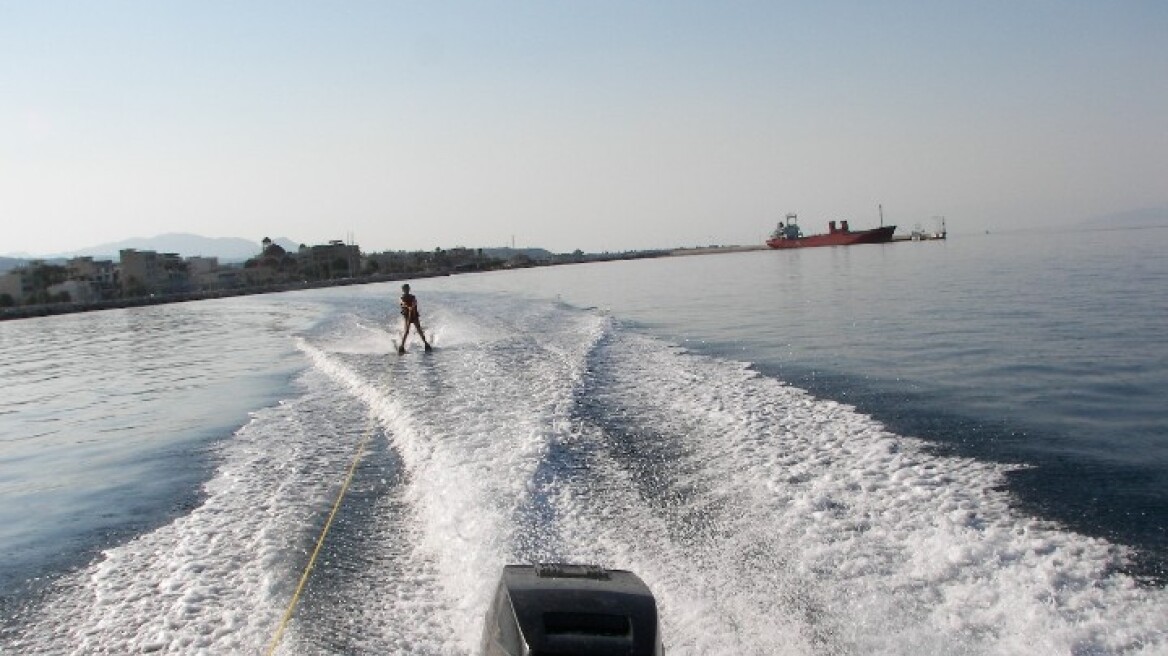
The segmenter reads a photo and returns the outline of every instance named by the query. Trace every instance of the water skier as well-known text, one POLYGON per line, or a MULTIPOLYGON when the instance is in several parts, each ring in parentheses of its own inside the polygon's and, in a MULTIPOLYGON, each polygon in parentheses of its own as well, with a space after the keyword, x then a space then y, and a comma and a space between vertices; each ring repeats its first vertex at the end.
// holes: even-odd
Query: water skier
POLYGON ((410 284, 402 284, 402 294, 400 300, 400 310, 404 320, 404 332, 397 349, 399 354, 404 354, 406 339, 409 334, 411 325, 415 326, 425 346, 425 351, 432 351, 431 346, 427 340, 420 324, 420 316, 416 297, 410 293, 410 284))

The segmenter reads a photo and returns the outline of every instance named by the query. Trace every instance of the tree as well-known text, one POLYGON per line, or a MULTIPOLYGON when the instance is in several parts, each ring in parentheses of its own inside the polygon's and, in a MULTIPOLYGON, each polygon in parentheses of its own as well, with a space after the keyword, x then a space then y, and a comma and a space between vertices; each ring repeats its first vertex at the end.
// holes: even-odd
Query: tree
POLYGON ((126 282, 124 295, 127 297, 137 297, 146 296, 149 292, 144 283, 134 276, 130 276, 126 282))
POLYGON ((32 283, 32 288, 36 291, 47 291, 50 286, 62 283, 68 278, 68 272, 65 266, 43 264, 41 265, 32 267, 30 271, 32 283))

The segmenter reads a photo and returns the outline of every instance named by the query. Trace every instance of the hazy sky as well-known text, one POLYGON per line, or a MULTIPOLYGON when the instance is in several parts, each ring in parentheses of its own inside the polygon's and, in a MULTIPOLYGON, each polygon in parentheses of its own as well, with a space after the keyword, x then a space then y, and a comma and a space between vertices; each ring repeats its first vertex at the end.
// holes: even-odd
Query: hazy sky
POLYGON ((515 245, 591 251, 760 242, 786 212, 797 211, 806 230, 818 231, 828 219, 850 218, 854 227, 875 227, 883 203, 886 222, 908 227, 945 214, 952 233, 1075 222, 1094 215, 1168 205, 1168 1, 989 0, 900 2, 578 1, 488 2, 106 1, 0 0, 0 253, 51 254, 123 239, 172 232, 254 239, 286 237, 306 244, 352 238, 366 251, 515 245))

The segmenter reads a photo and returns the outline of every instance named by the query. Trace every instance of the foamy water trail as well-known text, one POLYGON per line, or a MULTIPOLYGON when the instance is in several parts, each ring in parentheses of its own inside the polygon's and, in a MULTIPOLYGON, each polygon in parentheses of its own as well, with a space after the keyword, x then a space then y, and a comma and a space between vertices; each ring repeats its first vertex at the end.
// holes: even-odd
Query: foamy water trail
MULTIPOLYGON (((47 600, 21 620, 17 637, 3 645, 7 653, 125 654, 136 653, 256 652, 277 621, 292 582, 284 573, 307 560, 313 532, 320 522, 320 509, 335 488, 336 471, 342 471, 361 427, 337 426, 324 412, 320 397, 307 397, 256 413, 252 421, 221 448, 219 473, 204 486, 204 501, 189 514, 166 526, 105 551, 96 563, 58 581, 47 600)), ((360 416, 361 410, 351 399, 339 398, 334 408, 360 416)), ((328 385, 327 379, 313 373, 304 382, 310 385, 328 385)))
POLYGON ((427 306, 426 322, 438 350, 395 355, 383 317, 341 314, 295 342, 310 365, 295 399, 260 412, 218 452, 219 466, 199 505, 179 520, 107 551, 97 563, 61 580, 45 604, 28 609, 17 634, 3 642, 4 653, 262 653, 272 637, 359 443, 370 440, 278 653, 474 654, 490 594, 503 563, 539 560, 575 560, 634 570, 657 595, 669 654, 1168 654, 1168 597, 1115 572, 1123 550, 1014 513, 998 466, 931 454, 916 440, 890 433, 868 417, 758 374, 742 363, 707 358, 624 329, 609 317, 545 303, 470 294, 427 306))
POLYGON ((645 338, 616 336, 596 352, 594 367, 600 373, 587 395, 576 450, 586 452, 601 476, 566 482, 560 500, 581 545, 606 562, 623 563, 639 571, 661 599, 673 653, 934 653, 1164 653, 1166 598, 1162 589, 1143 589, 1113 570, 1124 554, 1119 548, 1014 514, 1001 487, 1004 469, 967 460, 929 455, 918 441, 886 433, 879 424, 841 404, 821 401, 735 364, 690 355, 645 338))

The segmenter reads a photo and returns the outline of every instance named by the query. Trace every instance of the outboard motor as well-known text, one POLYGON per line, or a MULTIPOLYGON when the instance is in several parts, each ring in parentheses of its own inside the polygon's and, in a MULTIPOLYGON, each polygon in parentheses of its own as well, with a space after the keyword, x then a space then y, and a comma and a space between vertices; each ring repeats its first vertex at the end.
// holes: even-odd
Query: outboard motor
POLYGON ((609 570, 591 565, 541 564, 539 565, 506 565, 484 624, 481 648, 481 656, 663 656, 664 651, 659 630, 656 602, 648 587, 632 572, 621 570, 609 570))

